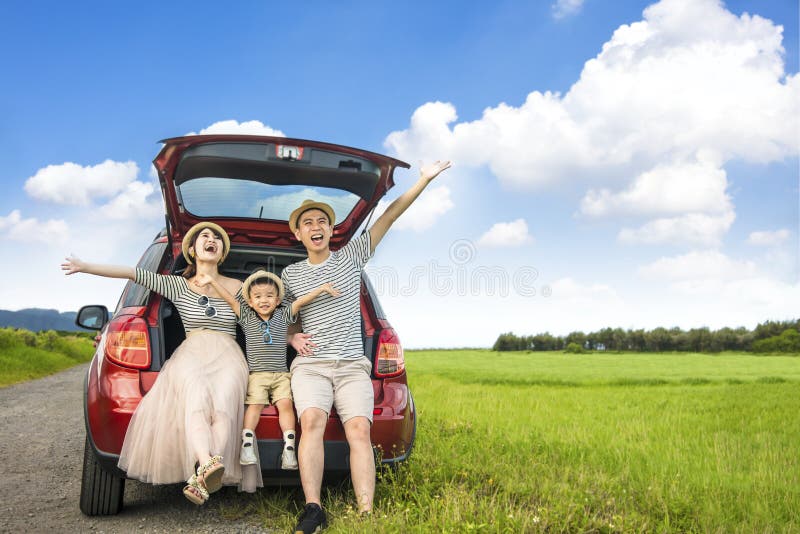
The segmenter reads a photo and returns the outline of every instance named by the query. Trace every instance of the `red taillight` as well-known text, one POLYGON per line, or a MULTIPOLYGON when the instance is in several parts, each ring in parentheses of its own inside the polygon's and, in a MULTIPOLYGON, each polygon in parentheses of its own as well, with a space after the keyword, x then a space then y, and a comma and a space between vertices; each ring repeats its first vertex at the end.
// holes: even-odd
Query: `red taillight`
POLYGON ((109 324, 105 341, 105 354, 110 361, 123 366, 139 369, 146 369, 150 367, 151 359, 148 330, 146 322, 141 317, 124 316, 116 318, 109 324))
POLYGON ((396 376, 402 374, 405 366, 403 350, 398 337, 393 329, 389 328, 381 331, 375 362, 375 377, 387 377, 396 376))

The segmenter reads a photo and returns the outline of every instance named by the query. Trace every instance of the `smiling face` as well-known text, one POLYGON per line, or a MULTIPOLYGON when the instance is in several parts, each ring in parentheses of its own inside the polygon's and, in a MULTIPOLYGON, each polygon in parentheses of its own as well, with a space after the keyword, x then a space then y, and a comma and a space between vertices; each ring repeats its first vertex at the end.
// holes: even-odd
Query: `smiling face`
POLYGON ((258 279, 250 286, 249 291, 248 303, 258 314, 263 319, 268 319, 272 314, 277 306, 280 304, 278 287, 270 279, 258 279))
POLYGON ((197 261, 206 261, 216 263, 220 263, 224 253, 224 243, 221 235, 208 228, 204 228, 196 235, 193 247, 195 257, 197 261))
POLYGON ((298 218, 297 229, 294 236, 303 243, 309 253, 320 253, 328 250, 332 231, 328 217, 322 210, 316 209, 310 209, 300 214, 298 218))

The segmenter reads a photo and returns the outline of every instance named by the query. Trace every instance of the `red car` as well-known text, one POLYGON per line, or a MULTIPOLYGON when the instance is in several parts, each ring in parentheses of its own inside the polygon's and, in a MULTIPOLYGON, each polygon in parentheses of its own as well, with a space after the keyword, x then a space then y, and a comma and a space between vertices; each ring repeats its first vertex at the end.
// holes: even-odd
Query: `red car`
MULTIPOLYGON (((231 135, 201 135, 167 139, 155 161, 166 207, 166 225, 143 255, 137 266, 162 274, 180 274, 186 266, 180 247, 185 232, 199 221, 213 221, 225 228, 231 239, 231 252, 222 266, 223 274, 242 279, 261 266, 278 274, 287 265, 305 258, 305 249, 291 234, 287 220, 290 212, 306 198, 325 201, 334 208, 337 221, 330 244, 335 251, 351 239, 393 183, 393 169, 409 165, 389 157, 362 150, 313 141, 274 137, 231 135)), ((85 413, 86 435, 80 505, 85 515, 117 514, 122 507, 125 473, 116 466, 131 415, 159 375, 159 370, 185 336, 179 315, 169 301, 130 281, 123 291, 112 319, 104 306, 85 306, 78 312, 77 325, 103 331, 85 381, 85 413)), ((408 457, 414 444, 416 425, 415 407, 407 382, 403 352, 398 336, 391 326, 365 273, 361 293, 362 329, 365 353, 373 361, 374 419, 371 435, 377 461, 394 466, 408 457)), ((275 407, 264 408, 256 432, 265 483, 300 483, 297 472, 280 470, 282 438, 275 407)), ((334 409, 325 432, 325 476, 339 477, 349 473, 348 448, 343 429, 334 409)), ((244 349, 243 337, 239 331, 239 341, 244 349)))

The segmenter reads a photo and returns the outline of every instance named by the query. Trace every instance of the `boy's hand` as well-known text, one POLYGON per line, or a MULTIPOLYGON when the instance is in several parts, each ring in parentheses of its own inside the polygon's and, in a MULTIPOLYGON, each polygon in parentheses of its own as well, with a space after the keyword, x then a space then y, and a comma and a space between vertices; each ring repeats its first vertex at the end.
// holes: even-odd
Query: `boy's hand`
POLYGON ((337 297, 341 294, 339 290, 334 287, 333 287, 331 283, 326 283, 321 286, 322 291, 327 293, 331 296, 333 297, 337 297))
POLYGON ((83 272, 85 268, 85 263, 76 257, 74 256, 70 256, 65 258, 65 262, 61 264, 61 269, 65 271, 65 275, 70 275, 79 272, 83 272))
POLYGON ((205 273, 198 273, 194 279, 194 284, 199 287, 204 287, 210 284, 213 280, 211 276, 205 273))
POLYGON ((451 161, 442 161, 438 160, 431 164, 421 166, 420 171, 420 178, 428 182, 432 180, 442 172, 447 169, 451 167, 451 161))

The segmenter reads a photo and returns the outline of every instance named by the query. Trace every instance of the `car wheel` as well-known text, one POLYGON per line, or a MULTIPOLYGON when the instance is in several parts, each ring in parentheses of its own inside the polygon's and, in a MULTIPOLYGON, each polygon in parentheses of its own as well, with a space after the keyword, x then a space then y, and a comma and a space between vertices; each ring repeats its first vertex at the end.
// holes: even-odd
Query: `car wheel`
POLYGON ((84 514, 89 516, 117 514, 122 508, 125 479, 114 475, 104 469, 97 461, 88 438, 85 443, 80 501, 80 509, 84 514))

